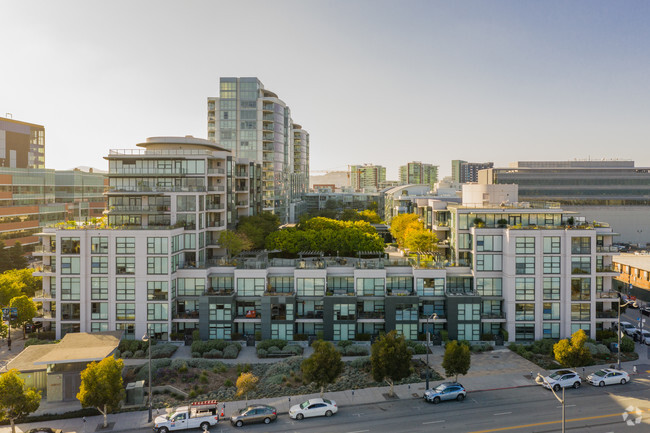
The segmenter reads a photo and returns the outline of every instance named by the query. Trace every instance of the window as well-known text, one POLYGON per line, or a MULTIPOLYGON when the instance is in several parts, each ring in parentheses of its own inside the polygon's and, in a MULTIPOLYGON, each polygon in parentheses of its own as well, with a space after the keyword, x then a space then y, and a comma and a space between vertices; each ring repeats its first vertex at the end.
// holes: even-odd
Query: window
POLYGON ((543 250, 544 254, 561 254, 561 237, 551 236, 553 237, 543 237, 543 245, 544 243, 543 250))
POLYGON ((108 237, 101 236, 99 237, 91 237, 91 254, 108 254, 108 237))
POLYGON ((211 277, 212 291, 219 293, 220 292, 224 292, 228 293, 232 292, 233 288, 233 283, 234 277, 211 277))
POLYGON ((502 236, 498 235, 490 236, 476 236, 476 252, 502 252, 502 236))
POLYGON ((417 292, 418 296, 444 296, 445 284, 445 278, 418 278, 416 281, 417 292))
POLYGON ((162 274, 166 274, 169 272, 168 259, 167 257, 147 257, 147 274, 152 275, 162 274))
POLYGON ((62 320, 80 320, 80 303, 61 303, 61 316, 62 320))
POLYGON ((483 296, 502 296, 502 278, 476 278, 476 286, 478 295, 483 296))
POLYGON ((413 278, 409 276, 407 277, 386 277, 386 287, 388 295, 396 295, 401 294, 405 295, 408 294, 412 294, 413 290, 413 278))
POLYGON ((471 321, 480 320, 480 306, 479 302, 474 304, 458 304, 458 321, 471 321))
POLYGON ((147 281, 147 299, 151 301, 152 300, 157 300, 159 301, 164 300, 168 300, 168 282, 164 281, 147 281))
POLYGON ((534 304, 530 303, 516 303, 515 306, 515 321, 534 321, 534 304))
POLYGON ((106 322, 91 322, 91 332, 101 332, 108 331, 108 323, 106 322))
POLYGON ((232 313, 232 304, 228 303, 229 304, 209 304, 209 321, 231 321, 232 313))
POLYGON ((418 334, 418 325, 414 323, 398 323, 395 325, 395 329, 398 334, 404 336, 406 340, 417 340, 418 334))
POLYGON ((202 278, 179 278, 177 281, 177 292, 178 296, 198 296, 202 295, 205 291, 205 280, 202 278))
POLYGON ((548 339, 559 339, 560 337, 560 324, 558 323, 544 323, 543 326, 543 338, 548 339))
POLYGON ((91 302, 91 320, 108 320, 108 303, 104 302, 91 302))
POLYGON ((492 255, 490 254, 476 254, 476 271, 502 271, 502 256, 499 254, 492 255))
POLYGON ((339 294, 354 295, 354 277, 336 277, 332 276, 327 278, 327 286, 328 292, 335 294, 339 294))
POLYGON ((333 308, 334 314, 334 320, 355 320, 356 304, 334 304, 333 308))
POLYGON ((384 296, 385 293, 384 280, 383 278, 357 278, 357 296, 384 296))
POLYGON ((192 212, 196 211, 196 196, 192 195, 181 195, 177 197, 177 212, 192 212))
POLYGON ((543 303, 543 320, 560 320, 560 303, 543 303))
POLYGON ((545 256, 543 259, 543 264, 544 268, 543 270, 544 274, 560 274, 561 272, 560 266, 561 256, 545 256))
POLYGON ((271 338, 274 339, 293 340, 293 324, 273 323, 271 325, 271 338))
POLYGON ((209 328, 209 339, 212 340, 216 339, 229 340, 231 339, 232 325, 230 324, 219 323, 215 324, 211 324, 209 328))
POLYGON ((572 256, 571 260, 572 274, 591 274, 591 257, 572 256))
POLYGON ((398 304, 396 306, 395 315, 396 313, 395 320, 398 321, 414 321, 418 320, 418 304, 398 304))
POLYGON ((135 254, 135 237, 116 237, 116 254, 135 254))
POLYGON ((571 237, 571 254, 591 254, 591 237, 571 237))
POLYGON ((104 277, 91 277, 91 300, 108 300, 108 278, 104 277))
POLYGON ((80 257, 61 257, 61 274, 74 274, 78 275, 80 272, 80 257))
POLYGON ((355 336, 355 324, 333 323, 333 341, 350 340, 354 340, 355 336))
POLYGON ((477 323, 458 323, 458 339, 461 340, 475 341, 479 340, 480 336, 480 325, 477 323))
POLYGON ((534 325, 515 325, 515 341, 534 341, 535 337, 535 329, 534 325))
POLYGON ((588 323, 572 323, 571 326, 571 334, 575 333, 576 332, 581 329, 584 330, 587 336, 590 336, 590 324, 588 323))
POLYGON ((262 296, 264 292, 265 286, 265 278, 237 278, 237 294, 240 296, 262 296))
POLYGON ((147 303, 147 320, 152 321, 157 320, 161 321, 164 320, 164 321, 168 320, 168 304, 158 303, 147 303))
POLYGON ((116 330, 120 330, 123 331, 123 336, 122 338, 126 340, 134 340, 135 338, 135 326, 134 324, 126 323, 117 323, 116 326, 116 330))
POLYGON ((147 254, 168 254, 168 238, 158 237, 147 237, 147 254))
POLYGON ((527 275, 535 273, 535 257, 516 257, 516 274, 525 274, 527 275))
POLYGON ((591 278, 571 278, 571 301, 589 301, 591 298, 591 278))
POLYGON ((590 313, 591 305, 588 303, 571 303, 571 321, 589 321, 591 317, 590 313))
POLYGON ((116 278, 116 300, 121 301, 135 301, 135 278, 116 278))
POLYGON ((535 301, 535 278, 515 278, 515 300, 520 301, 535 301))
POLYGON ((560 291, 561 279, 558 277, 554 277, 550 278, 543 278, 543 300, 560 300, 560 291))
POLYGON ((516 250, 516 254, 535 254, 535 237, 516 237, 515 244, 516 250))
POLYGON ((128 320, 132 321, 135 320, 135 303, 116 303, 116 320, 128 320))
POLYGON ((108 274, 108 257, 104 256, 92 256, 91 259, 91 274, 108 274))
POLYGON ((80 278, 61 278, 61 300, 80 301, 80 278))
POLYGON ((324 278, 296 278, 297 294, 299 296, 325 296, 325 282, 324 278))
POLYGON ((61 237, 61 254, 76 254, 76 255, 80 254, 80 238, 76 237, 61 237))
POLYGON ((135 274, 135 257, 116 257, 116 274, 135 274))
POLYGON ((275 293, 292 293, 294 289, 294 280, 293 276, 273 276, 269 277, 268 288, 268 292, 275 293))

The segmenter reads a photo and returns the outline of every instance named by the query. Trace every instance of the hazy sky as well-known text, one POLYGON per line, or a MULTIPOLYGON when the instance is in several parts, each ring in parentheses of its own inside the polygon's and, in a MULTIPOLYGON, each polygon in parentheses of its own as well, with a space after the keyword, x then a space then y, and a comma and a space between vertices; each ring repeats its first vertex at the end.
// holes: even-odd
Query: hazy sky
POLYGON ((442 175, 449 175, 450 160, 493 161, 498 167, 517 160, 550 160, 618 158, 635 160, 638 166, 650 166, 650 3, 646 1, 358 1, 234 1, 38 1, 0 0, 0 40, 0 117, 12 112, 14 119, 41 124, 46 128, 46 167, 61 169, 84 165, 107 169, 106 155, 109 149, 131 148, 149 136, 169 135, 207 137, 206 97, 217 96, 220 76, 256 76, 292 108, 292 118, 311 133, 311 170, 345 169, 350 164, 372 163, 387 166, 389 178, 396 179, 398 166, 414 160, 440 165, 442 175))

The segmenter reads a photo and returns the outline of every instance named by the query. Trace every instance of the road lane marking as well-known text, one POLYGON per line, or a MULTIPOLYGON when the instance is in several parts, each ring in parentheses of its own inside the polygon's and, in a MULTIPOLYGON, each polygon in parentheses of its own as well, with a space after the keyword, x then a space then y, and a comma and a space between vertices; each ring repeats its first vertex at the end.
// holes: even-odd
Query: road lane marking
POLYGON ((503 415, 512 414, 512 412, 505 412, 501 413, 496 413, 492 415, 497 416, 503 415))
MULTIPOLYGON (((565 408, 571 407, 575 407, 577 405, 573 404, 571 405, 565 405, 565 408)), ((560 408, 563 406, 556 406, 556 408, 560 408)))
POLYGON ((362 430, 358 431, 348 432, 349 433, 362 433, 369 432, 369 430, 362 430))
POLYGON ((438 420, 436 421, 422 422, 422 424, 429 424, 438 423, 445 422, 445 420, 438 420))
MULTIPOLYGON (((470 432, 471 433, 487 433, 511 430, 521 429, 531 427, 546 425, 556 424, 560 424, 563 422, 560 420, 556 421, 552 421, 544 422, 522 425, 507 427, 476 431, 470 432)), ((611 417, 619 417, 623 415, 623 413, 616 413, 612 414, 588 417, 569 419, 565 422, 573 422, 589 420, 606 418, 611 417)))

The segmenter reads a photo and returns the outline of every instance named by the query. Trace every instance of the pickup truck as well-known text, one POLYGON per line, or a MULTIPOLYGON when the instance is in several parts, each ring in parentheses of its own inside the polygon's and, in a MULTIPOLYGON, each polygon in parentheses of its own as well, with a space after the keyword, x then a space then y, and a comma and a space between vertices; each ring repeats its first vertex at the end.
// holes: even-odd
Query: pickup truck
POLYGON ((217 407, 218 401, 214 400, 209 401, 195 402, 187 406, 177 408, 172 415, 156 416, 153 429, 155 433, 167 433, 170 431, 190 429, 199 429, 206 431, 212 426, 217 425, 219 418, 217 407))

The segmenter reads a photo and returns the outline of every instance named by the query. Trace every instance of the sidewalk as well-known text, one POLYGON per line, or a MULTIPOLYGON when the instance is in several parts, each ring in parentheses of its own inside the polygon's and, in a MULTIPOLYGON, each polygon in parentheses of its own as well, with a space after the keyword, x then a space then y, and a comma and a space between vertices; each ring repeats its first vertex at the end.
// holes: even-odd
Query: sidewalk
MULTIPOLYGON (((459 381, 464 385, 469 393, 518 387, 537 386, 530 376, 539 373, 545 376, 549 373, 505 348, 472 355, 472 365, 467 375, 459 377, 459 381)), ((326 397, 335 400, 339 407, 368 404, 379 404, 393 400, 387 398, 389 386, 325 393, 326 397)), ((94 432, 103 421, 103 416, 87 417, 85 424, 80 418, 17 425, 16 432, 24 432, 32 428, 47 426, 61 429, 67 433, 94 432)), ((153 423, 147 423, 148 411, 138 411, 108 415, 108 422, 112 423, 109 432, 122 432, 131 431, 135 428, 151 428, 153 423)), ((271 405, 277 408, 280 415, 285 416, 291 406, 312 397, 319 397, 318 393, 304 395, 250 400, 249 404, 258 403, 271 405)), ((397 385, 394 389, 397 399, 420 399, 425 389, 425 381, 408 385, 397 385)), ((622 363, 622 368, 631 373, 636 364, 639 375, 650 369, 650 362, 648 358, 650 347, 638 345, 639 360, 622 363)), ((277 360, 261 360, 256 358, 253 348, 244 348, 236 360, 223 360, 234 363, 246 363, 277 362, 277 360)), ((435 346, 429 357, 429 362, 433 370, 443 375, 444 371, 441 365, 444 352, 443 347, 435 346)), ((245 401, 225 401, 225 418, 221 422, 228 423, 229 416, 245 406, 245 401)), ((66 411, 79 409, 79 402, 70 402, 39 409, 42 414, 49 410, 53 412, 69 407, 66 411)), ((605 366, 601 365, 578 369, 581 376, 585 376, 605 366)), ((0 427, 0 433, 10 433, 10 427, 0 427)), ((158 411, 154 409, 153 417, 166 413, 162 409, 158 411)), ((442 381, 431 381, 430 386, 434 387, 442 381)), ((419 358, 425 360, 426 355, 415 355, 419 358)))

